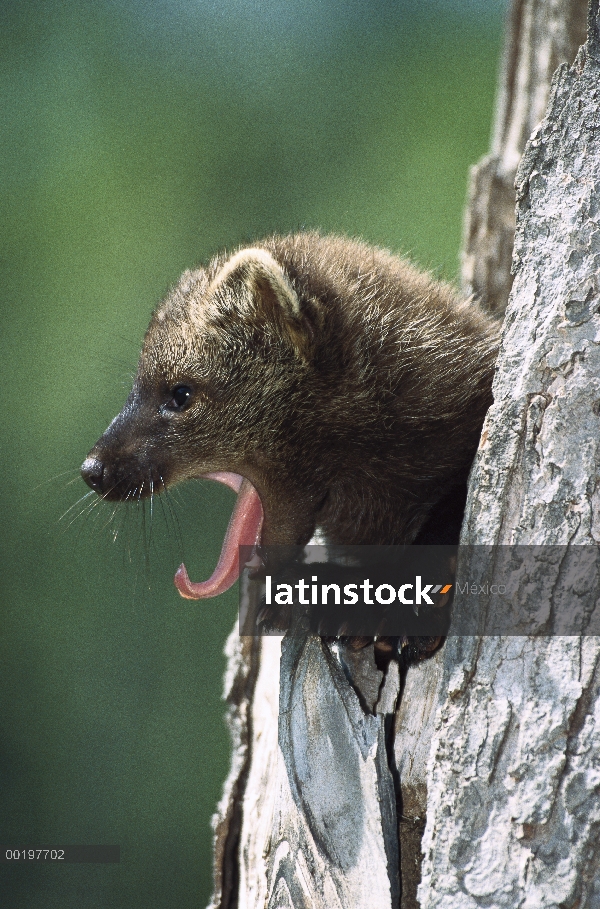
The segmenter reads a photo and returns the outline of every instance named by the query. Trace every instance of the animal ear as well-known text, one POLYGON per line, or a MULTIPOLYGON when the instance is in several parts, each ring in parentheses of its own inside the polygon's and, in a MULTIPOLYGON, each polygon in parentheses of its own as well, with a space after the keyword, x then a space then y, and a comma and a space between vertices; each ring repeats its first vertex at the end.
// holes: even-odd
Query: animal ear
POLYGON ((313 336, 311 328, 303 318, 298 297, 283 269, 268 251, 258 248, 248 248, 236 253, 217 274, 210 287, 210 291, 214 292, 221 288, 231 288, 235 293, 238 305, 250 305, 254 317, 267 320, 273 320, 285 330, 300 353, 306 355, 313 336))

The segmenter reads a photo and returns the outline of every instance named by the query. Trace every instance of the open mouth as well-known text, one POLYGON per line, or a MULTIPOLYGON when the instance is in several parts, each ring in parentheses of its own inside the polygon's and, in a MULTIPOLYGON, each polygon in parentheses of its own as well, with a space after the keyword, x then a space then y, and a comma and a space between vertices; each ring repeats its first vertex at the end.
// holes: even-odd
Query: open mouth
POLYGON ((174 582, 181 596, 188 599, 198 599, 216 596, 229 589, 239 577, 239 546, 257 546, 260 542, 264 513, 258 493, 250 482, 239 474, 220 471, 204 474, 203 478, 217 481, 232 488, 237 494, 237 500, 227 529, 218 563, 211 577, 205 581, 195 583, 190 580, 184 564, 180 565, 174 577, 174 582))

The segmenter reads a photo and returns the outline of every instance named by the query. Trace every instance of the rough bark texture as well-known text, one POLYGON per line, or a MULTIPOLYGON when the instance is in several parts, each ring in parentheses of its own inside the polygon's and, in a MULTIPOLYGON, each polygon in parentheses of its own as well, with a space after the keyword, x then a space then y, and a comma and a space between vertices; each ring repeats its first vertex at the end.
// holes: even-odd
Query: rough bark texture
POLYGON ((277 791, 267 866, 268 907, 326 906, 330 909, 345 909, 349 906, 393 907, 398 905, 398 852, 393 781, 388 768, 383 717, 365 711, 334 654, 320 638, 285 638, 282 646, 279 732, 280 758, 275 783, 277 791))
POLYGON ((406 671, 401 699, 395 716, 394 761, 397 771, 397 786, 400 792, 399 831, 402 894, 401 899, 401 909, 414 909, 418 906, 416 895, 421 876, 421 844, 425 823, 427 800, 427 766, 441 686, 444 654, 441 649, 431 659, 412 666, 406 671))
POLYGON ((511 285, 510 267, 515 229, 514 202, 514 180, 518 164, 527 140, 544 115, 553 74, 560 64, 573 62, 579 46, 585 41, 586 0, 513 0, 510 10, 501 70, 497 106, 490 153, 471 169, 468 202, 465 221, 462 260, 462 284, 465 295, 475 294, 491 312, 500 316, 504 313, 511 285))
POLYGON ((227 646, 230 667, 226 681, 234 750, 233 764, 215 820, 215 892, 209 908, 224 907, 321 907, 345 909, 350 906, 394 909, 399 905, 399 865, 394 781, 389 767, 386 738, 391 727, 399 690, 399 677, 395 663, 385 677, 374 664, 372 647, 356 655, 327 645, 319 638, 298 634, 283 639, 274 637, 240 639, 235 627, 227 646))
MULTIPOLYGON (((562 572, 575 544, 596 544, 600 538, 598 401, 600 397, 600 300, 598 274, 600 263, 600 26, 597 0, 592 0, 588 42, 573 68, 561 67, 554 80, 546 119, 529 141, 517 175, 518 204, 513 287, 507 312, 494 395, 472 476, 463 534, 465 543, 565 544, 564 558, 543 565, 549 589, 560 588, 562 572)), ((597 746, 600 732, 600 639, 592 637, 496 638, 450 638, 445 648, 441 711, 437 714, 428 774, 429 793, 422 882, 419 892, 422 909, 473 909, 477 907, 598 907, 600 903, 600 759, 597 746)), ((590 610, 597 604, 595 590, 571 590, 571 597, 590 610)), ((466 596, 455 605, 458 615, 469 607, 466 596)))
POLYGON ((239 855, 241 832, 244 817, 243 805, 256 748, 255 737, 258 728, 253 716, 253 708, 261 709, 268 701, 254 699, 261 662, 261 638, 239 638, 237 622, 226 643, 227 670, 224 681, 224 697, 228 703, 228 725, 232 741, 232 762, 217 811, 213 818, 214 840, 214 893, 208 909, 216 909, 238 905, 238 893, 240 889, 240 875, 244 870, 240 868, 239 855))

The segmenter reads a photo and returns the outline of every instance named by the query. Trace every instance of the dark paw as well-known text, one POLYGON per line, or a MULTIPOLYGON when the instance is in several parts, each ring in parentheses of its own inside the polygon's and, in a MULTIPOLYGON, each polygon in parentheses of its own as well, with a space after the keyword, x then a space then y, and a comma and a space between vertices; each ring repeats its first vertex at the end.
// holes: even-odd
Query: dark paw
POLYGON ((412 664, 418 662, 431 656, 441 645, 444 639, 443 637, 423 636, 421 637, 404 637, 399 640, 399 652, 400 662, 403 667, 407 667, 412 664))

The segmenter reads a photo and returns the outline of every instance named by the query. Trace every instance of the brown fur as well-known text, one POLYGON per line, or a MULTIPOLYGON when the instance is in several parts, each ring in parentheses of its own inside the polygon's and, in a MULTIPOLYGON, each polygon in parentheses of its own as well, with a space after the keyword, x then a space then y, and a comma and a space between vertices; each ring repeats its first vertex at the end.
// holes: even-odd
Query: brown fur
POLYGON ((348 544, 412 542, 444 495, 464 485, 491 397, 491 384, 497 348, 497 328, 472 302, 459 302, 451 288, 419 272, 403 260, 358 241, 305 233, 272 237, 233 257, 218 256, 204 270, 188 271, 154 313, 144 341, 134 387, 123 409, 88 455, 102 464, 102 478, 93 485, 108 499, 144 496, 176 481, 219 469, 246 475, 259 492, 265 512, 263 543, 305 543, 319 525, 331 541, 348 544), (188 408, 178 413, 167 409, 173 387, 186 384, 194 393, 188 408))

